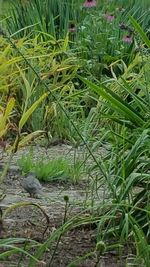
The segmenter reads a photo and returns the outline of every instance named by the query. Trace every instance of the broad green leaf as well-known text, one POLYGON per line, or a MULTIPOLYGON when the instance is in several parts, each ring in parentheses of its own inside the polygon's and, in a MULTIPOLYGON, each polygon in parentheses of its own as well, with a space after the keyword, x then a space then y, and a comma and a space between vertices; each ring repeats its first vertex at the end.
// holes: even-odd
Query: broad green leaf
MULTIPOLYGON (((25 75, 19 66, 18 64, 17 67, 23 80, 25 86, 26 92, 26 103, 29 98, 30 98, 32 90, 29 82, 26 78, 25 75)), ((24 105, 27 106, 27 105, 28 104, 24 105)))
POLYGON ((22 128, 27 121, 28 119, 38 106, 47 96, 49 94, 45 93, 38 99, 38 100, 34 102, 32 106, 23 114, 21 119, 19 123, 19 132, 21 132, 22 128))
POLYGON ((110 103, 112 108, 121 114, 122 114, 128 119, 134 123, 134 124, 139 126, 143 125, 144 121, 144 119, 138 114, 137 114, 136 110, 135 110, 123 100, 115 93, 112 91, 107 87, 102 84, 99 86, 96 85, 90 81, 78 75, 77 75, 81 80, 95 92, 99 95, 106 99, 110 103))

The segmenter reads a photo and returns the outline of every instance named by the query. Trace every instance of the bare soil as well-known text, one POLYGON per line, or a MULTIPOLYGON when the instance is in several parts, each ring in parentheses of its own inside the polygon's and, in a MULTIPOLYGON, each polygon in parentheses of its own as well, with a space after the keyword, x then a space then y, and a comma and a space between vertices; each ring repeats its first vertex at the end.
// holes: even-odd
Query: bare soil
MULTIPOLYGON (((22 177, 21 172, 16 168, 17 164, 17 159, 21 157, 21 155, 27 152, 28 148, 21 150, 14 155, 11 166, 6 178, 0 188, 1 193, 5 193, 4 199, 0 201, 0 206, 3 212, 10 208, 4 219, 3 224, 4 228, 1 232, 1 240, 7 238, 19 238, 17 237, 32 239, 38 242, 43 243, 54 234, 56 230, 63 225, 65 210, 65 205, 64 196, 69 196, 69 202, 66 221, 75 216, 90 216, 89 210, 85 212, 85 204, 90 198, 86 189, 87 187, 86 180, 79 181, 79 184, 64 183, 43 183, 43 191, 45 192, 45 196, 38 199, 34 199, 29 197, 28 193, 24 192, 20 184, 22 177), (17 205, 12 210, 12 205, 17 205)), ((92 267, 121 267, 125 266, 125 262, 123 258, 120 259, 113 251, 105 255, 101 258, 100 262, 96 264, 96 253, 84 260, 73 265, 68 265, 74 260, 95 250, 96 242, 96 225, 84 225, 67 231, 61 238, 57 249, 54 255, 52 263, 50 265, 50 260, 56 247, 57 239, 50 248, 46 252, 42 257, 41 262, 35 266, 67 267, 65 266, 92 267)), ((63 145, 49 148, 46 152, 44 148, 36 147, 34 149, 34 155, 35 159, 41 155, 46 154, 48 159, 64 156, 70 159, 74 156, 74 152, 70 146, 63 145)), ((12 267, 10 266, 22 267, 29 266, 29 257, 20 253, 9 256, 3 260, 1 260, 0 267, 12 267)), ((7 155, 3 154, 1 162, 7 162, 7 155)), ((0 253, 4 252, 4 248, 0 248, 0 253)), ((18 242, 15 246, 22 246, 18 242)), ((33 253, 35 249, 28 250, 33 253)), ((104 192, 100 192, 101 196, 104 192)), ((27 246, 25 242, 23 246, 27 246)))

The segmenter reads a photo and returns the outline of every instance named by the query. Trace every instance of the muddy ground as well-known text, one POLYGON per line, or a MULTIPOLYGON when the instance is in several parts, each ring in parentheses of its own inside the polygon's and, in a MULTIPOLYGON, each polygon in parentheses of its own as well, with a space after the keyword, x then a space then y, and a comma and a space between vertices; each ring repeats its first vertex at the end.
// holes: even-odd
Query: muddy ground
MULTIPOLYGON (((42 183, 43 187, 44 195, 38 199, 31 198, 23 189, 21 186, 22 175, 17 165, 17 161, 23 154, 28 153, 30 148, 19 150, 13 157, 9 171, 6 178, 1 186, 0 191, 6 195, 0 203, 3 213, 5 212, 7 208, 12 206, 13 204, 22 203, 22 207, 16 207, 7 213, 3 222, 4 228, 1 234, 1 239, 13 237, 22 237, 29 238, 42 243, 46 240, 51 237, 54 232, 63 224, 65 209, 64 195, 69 197, 69 201, 66 220, 74 216, 90 216, 90 210, 84 210, 92 197, 87 189, 88 187, 86 177, 79 182, 79 184, 65 183, 42 183), (38 204, 44 212, 41 211, 39 207, 32 205, 33 204, 38 204)), ((49 250, 48 249, 42 258, 42 262, 37 264, 36 266, 67 267, 65 266, 94 267, 122 267, 126 266, 125 263, 124 256, 120 259, 117 254, 113 251, 103 256, 98 264, 96 266, 96 253, 79 263, 70 266, 69 264, 74 260, 92 251, 94 251, 96 243, 96 225, 94 224, 75 228, 69 231, 62 236, 52 262, 50 266, 50 260, 56 245, 55 241, 52 246, 49 250)), ((62 156, 71 160, 74 158, 74 149, 68 145, 57 145, 46 149, 42 147, 33 147, 33 154, 35 159, 39 158, 42 155, 46 155, 47 159, 53 159, 62 156)), ((24 267, 29 265, 29 258, 22 254, 10 256, 1 261, 1 266, 6 267, 16 266, 17 267, 24 267)), ((1 165, 7 162, 7 154, 1 154, 1 165)), ((85 156, 86 151, 82 149, 77 152, 81 158, 85 156)), ((100 190, 97 201, 101 201, 103 194, 103 190, 100 190)), ((103 156, 105 150, 101 148, 98 156, 103 156)), ((0 247, 1 253, 5 250, 0 247)), ((91 159, 88 159, 88 165, 91 159)))

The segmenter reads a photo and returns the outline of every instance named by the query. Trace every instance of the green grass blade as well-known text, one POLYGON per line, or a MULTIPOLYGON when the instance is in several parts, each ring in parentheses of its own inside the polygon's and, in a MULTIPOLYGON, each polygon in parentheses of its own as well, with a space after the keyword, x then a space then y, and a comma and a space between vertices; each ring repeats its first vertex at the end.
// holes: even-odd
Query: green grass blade
POLYGON ((142 39, 147 46, 149 49, 150 47, 150 41, 147 36, 144 32, 143 30, 137 21, 131 16, 130 15, 130 20, 135 29, 139 34, 142 39))
POLYGON ((106 99, 108 101, 109 101, 114 110, 122 114, 128 119, 133 122, 134 122, 135 125, 142 126, 144 122, 144 120, 133 108, 124 101, 115 93, 108 88, 101 84, 102 85, 98 86, 94 84, 90 81, 81 77, 82 76, 78 76, 80 80, 84 82, 91 90, 95 92, 99 95, 106 99))

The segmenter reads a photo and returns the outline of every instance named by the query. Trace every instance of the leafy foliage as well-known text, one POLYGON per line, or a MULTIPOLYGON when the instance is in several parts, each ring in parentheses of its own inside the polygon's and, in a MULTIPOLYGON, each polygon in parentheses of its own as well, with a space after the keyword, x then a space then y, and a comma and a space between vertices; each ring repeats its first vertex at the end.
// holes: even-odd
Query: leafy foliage
MULTIPOLYGON (((90 185, 93 183, 91 190, 92 200, 92 207, 86 206, 87 211, 91 216, 78 215, 64 222, 62 226, 48 237, 44 243, 39 245, 30 261, 29 266, 34 266, 46 250, 51 247, 56 240, 60 241, 62 235, 73 228, 89 224, 97 226, 97 244, 95 250, 80 257, 71 264, 78 263, 85 259, 96 254, 98 264, 102 254, 112 249, 122 250, 125 245, 134 246, 135 262, 144 262, 144 266, 149 267, 149 203, 149 146, 150 142, 149 117, 150 98, 149 93, 149 53, 150 43, 147 29, 149 22, 148 13, 149 1, 119 1, 101 1, 94 9, 83 8, 82 3, 71 1, 45 1, 36 0, 22 4, 13 4, 14 8, 11 11, 11 16, 7 21, 7 30, 15 40, 1 37, 0 64, 1 73, 0 88, 1 100, 0 107, 1 111, 0 136, 7 138, 9 127, 13 126, 11 135, 15 136, 13 152, 39 134, 45 133, 48 140, 54 135, 71 140, 77 147, 81 141, 92 151, 100 145, 102 140, 109 147, 107 155, 99 158, 93 156, 94 162, 91 168, 90 185), (103 201, 95 202, 102 184, 106 192, 103 201), (68 34, 70 23, 74 23, 77 31, 68 34), (106 243, 109 237, 109 245, 106 243)), ((81 162, 76 161, 73 165, 62 159, 47 162, 43 159, 33 163, 32 156, 23 156, 18 162, 24 172, 34 171, 39 179, 46 181, 67 180, 74 182, 80 181, 80 176, 83 170, 81 162)), ((18 251, 15 247, 9 254, 18 251)))
POLYGON ((74 2, 69 0, 46 0, 42 1, 38 0, 33 0, 31 1, 24 1, 26 2, 20 1, 12 2, 12 7, 9 11, 9 16, 6 21, 7 28, 10 34, 16 33, 17 38, 19 38, 29 34, 34 30, 34 33, 32 33, 32 36, 36 37, 37 32, 41 32, 41 35, 44 40, 49 40, 49 34, 56 38, 60 39, 65 37, 68 31, 70 24, 76 21, 78 16, 77 7, 79 6, 80 0, 74 2), (49 33, 47 35, 43 33, 49 33))

